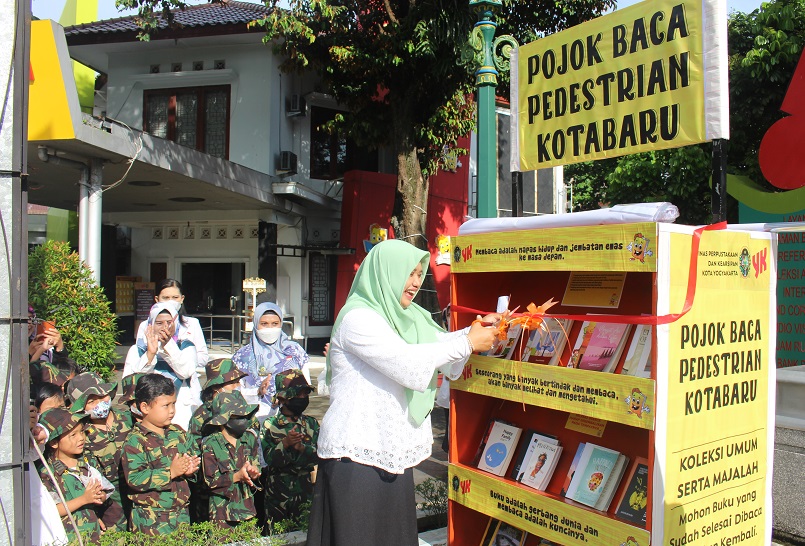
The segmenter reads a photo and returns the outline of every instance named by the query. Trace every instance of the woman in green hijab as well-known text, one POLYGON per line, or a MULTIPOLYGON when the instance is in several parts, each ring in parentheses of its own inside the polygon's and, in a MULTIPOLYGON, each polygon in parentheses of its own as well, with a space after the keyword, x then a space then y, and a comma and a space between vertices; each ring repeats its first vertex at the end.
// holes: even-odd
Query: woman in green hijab
MULTIPOLYGON (((330 406, 323 419, 317 449, 322 460, 318 471, 307 542, 308 546, 414 546, 418 545, 412 468, 431 455, 432 436, 430 413, 434 403, 437 373, 441 371, 452 380, 459 377, 471 352, 489 350, 494 339, 494 330, 477 323, 463 330, 447 333, 437 326, 427 311, 412 301, 420 287, 429 263, 430 254, 400 240, 387 240, 375 246, 367 255, 357 273, 348 297, 335 322, 328 355, 327 374, 330 391, 330 406)), ((501 318, 494 314, 483 319, 492 322, 501 318)))

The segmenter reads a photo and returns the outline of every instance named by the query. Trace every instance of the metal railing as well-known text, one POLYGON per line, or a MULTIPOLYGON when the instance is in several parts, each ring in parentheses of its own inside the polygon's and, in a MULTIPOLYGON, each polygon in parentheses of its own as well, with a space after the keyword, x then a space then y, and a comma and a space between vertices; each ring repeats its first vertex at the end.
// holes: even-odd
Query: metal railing
MULTIPOLYGON (((209 349, 223 347, 220 345, 215 345, 216 340, 217 342, 229 341, 229 351, 234 354, 240 348, 248 342, 252 330, 246 328, 246 324, 251 322, 251 316, 243 315, 203 315, 194 315, 199 321, 205 337, 205 341, 209 349), (229 321, 229 327, 220 327, 220 323, 229 321), (217 320, 219 327, 215 328, 217 320), (216 334, 224 334, 216 337, 216 334)), ((294 323, 290 321, 282 321, 283 330, 290 338, 294 339, 293 331, 294 323)))

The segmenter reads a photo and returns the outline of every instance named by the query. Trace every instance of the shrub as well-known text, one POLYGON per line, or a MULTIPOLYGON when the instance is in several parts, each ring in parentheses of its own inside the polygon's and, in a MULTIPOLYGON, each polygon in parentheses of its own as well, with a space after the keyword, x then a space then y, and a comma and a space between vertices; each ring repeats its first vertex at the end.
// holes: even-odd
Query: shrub
POLYGON ((434 518, 437 526, 441 526, 446 525, 447 521, 448 497, 447 485, 445 481, 434 478, 429 478, 415 486, 415 492, 422 498, 422 502, 418 504, 419 509, 427 515, 434 518))
POLYGON ((43 245, 33 250, 29 255, 28 267, 29 271, 28 299, 39 318, 53 321, 60 332, 69 354, 82 368, 94 371, 106 379, 111 376, 116 357, 115 346, 117 334, 116 317, 110 310, 110 303, 100 287, 95 284, 91 271, 68 246, 66 242, 48 241, 43 245))
MULTIPOLYGON (((250 521, 233 528, 222 528, 210 522, 179 525, 176 530, 167 535, 153 537, 137 532, 107 532, 102 535, 98 546, 183 546, 187 545, 202 546, 220 546, 236 544, 258 544, 262 546, 279 546, 285 543, 279 537, 261 538, 260 530, 255 521, 250 521)), ((78 546, 78 540, 72 542, 67 546, 78 546)), ((85 537, 84 544, 89 545, 92 541, 85 537)))

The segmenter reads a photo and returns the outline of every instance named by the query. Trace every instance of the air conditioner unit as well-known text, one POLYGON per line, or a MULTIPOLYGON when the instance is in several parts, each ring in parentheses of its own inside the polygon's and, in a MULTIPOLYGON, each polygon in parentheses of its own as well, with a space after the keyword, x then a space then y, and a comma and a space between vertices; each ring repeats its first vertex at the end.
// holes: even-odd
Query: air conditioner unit
POLYGON ((297 116, 304 116, 306 112, 306 107, 304 97, 297 94, 293 94, 289 99, 287 103, 286 111, 286 115, 290 117, 297 116))
POLYGON ((277 174, 295 174, 297 171, 297 155, 290 151, 281 151, 280 154, 279 168, 277 170, 277 174))

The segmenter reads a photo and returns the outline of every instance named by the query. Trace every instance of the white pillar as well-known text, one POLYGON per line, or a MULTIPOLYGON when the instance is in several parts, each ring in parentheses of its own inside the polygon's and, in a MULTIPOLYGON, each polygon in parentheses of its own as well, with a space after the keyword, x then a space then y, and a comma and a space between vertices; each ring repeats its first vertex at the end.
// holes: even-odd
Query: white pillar
POLYGON ((103 160, 94 157, 90 163, 89 185, 87 199, 87 221, 86 228, 87 238, 86 243, 87 247, 86 262, 93 272, 93 278, 100 287, 101 265, 102 214, 102 190, 101 185, 103 178, 103 160))
POLYGON ((90 182, 89 169, 82 169, 79 180, 78 223, 79 221, 78 232, 78 248, 79 258, 84 264, 89 264, 87 257, 88 247, 87 240, 88 232, 89 210, 88 206, 89 200, 89 188, 90 182))

